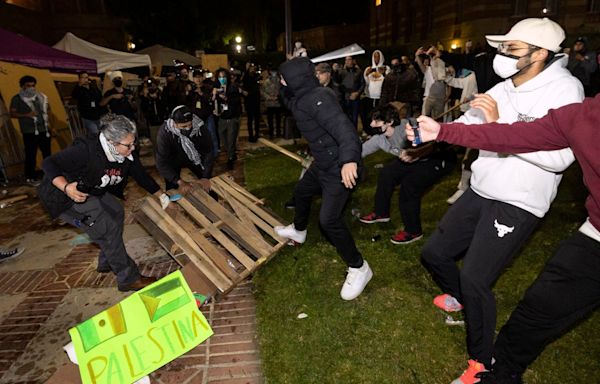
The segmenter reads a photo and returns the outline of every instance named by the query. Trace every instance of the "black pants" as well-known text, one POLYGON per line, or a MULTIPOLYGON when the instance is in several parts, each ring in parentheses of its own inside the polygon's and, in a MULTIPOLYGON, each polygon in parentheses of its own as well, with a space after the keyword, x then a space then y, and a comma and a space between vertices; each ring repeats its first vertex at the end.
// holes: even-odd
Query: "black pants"
POLYGON ((255 141, 258 139, 260 131, 260 106, 250 105, 246 105, 247 118, 249 141, 255 141))
POLYGON ((140 276, 137 266, 127 253, 123 240, 124 213, 123 208, 114 196, 107 193, 99 197, 90 195, 84 203, 76 204, 61 214, 60 218, 83 230, 89 235, 90 239, 99 245, 101 250, 98 260, 98 268, 104 268, 108 265, 115 274, 119 287, 124 288, 138 280, 140 276), (86 216, 87 220, 81 220, 86 216))
POLYGON ((319 222, 327 238, 335 247, 338 253, 349 267, 357 268, 362 266, 363 262, 362 256, 357 249, 353 238, 342 217, 344 208, 352 190, 346 189, 341 180, 340 169, 336 167, 327 171, 319 170, 315 166, 311 166, 297 184, 294 193, 294 198, 296 203, 294 225, 297 230, 303 230, 307 228, 312 200, 315 195, 323 194, 319 216, 319 222))
POLYGON ((528 289, 523 298, 499 333, 495 346, 496 366, 500 369, 515 373, 522 374, 526 369, 540 354, 546 345, 570 329, 600 306, 600 243, 579 232, 575 232, 571 237, 562 242, 552 258, 548 262, 536 280, 528 289))
POLYGON ((43 159, 51 155, 51 145, 50 138, 46 136, 46 132, 42 132, 36 136, 34 133, 28 134, 23 134, 23 138, 25 154, 25 173, 26 179, 36 179, 36 161, 38 148, 42 153, 43 159))
POLYGON ((399 200, 400 212, 406 231, 413 234, 418 234, 422 233, 420 214, 422 195, 433 185, 452 170, 456 161, 454 155, 449 155, 445 158, 439 157, 433 157, 426 160, 409 163, 396 159, 382 168, 379 174, 375 196, 375 213, 380 216, 389 216, 392 196, 396 186, 400 184, 399 200))
POLYGON ((520 208, 501 202, 483 198, 469 189, 451 206, 423 248, 422 261, 442 290, 458 299, 464 306, 467 335, 467 346, 470 357, 490 367, 492 355, 496 323, 496 306, 492 286, 504 269, 534 230, 539 220, 536 216, 520 208), (455 260, 464 253, 463 268, 459 270, 455 260))
POLYGON ((281 137, 282 133, 281 128, 281 107, 267 107, 267 118, 269 134, 269 137, 272 138, 276 135, 277 137, 281 137), (273 120, 275 117, 275 126, 273 120))
POLYGON ((371 122, 371 116, 373 109, 379 105, 379 99, 373 99, 368 97, 366 98, 360 99, 360 113, 362 124, 362 129, 365 130, 365 128, 369 127, 371 122))

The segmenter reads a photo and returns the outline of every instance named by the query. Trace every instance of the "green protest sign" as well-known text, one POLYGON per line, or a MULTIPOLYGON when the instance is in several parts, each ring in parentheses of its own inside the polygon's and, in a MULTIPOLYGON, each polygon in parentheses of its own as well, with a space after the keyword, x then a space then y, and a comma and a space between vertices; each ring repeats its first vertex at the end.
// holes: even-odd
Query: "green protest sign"
POLYGON ((74 345, 83 384, 109 384, 132 383, 157 369, 197 346, 213 334, 205 318, 197 307, 195 298, 180 271, 176 271, 100 313, 69 330, 74 345))

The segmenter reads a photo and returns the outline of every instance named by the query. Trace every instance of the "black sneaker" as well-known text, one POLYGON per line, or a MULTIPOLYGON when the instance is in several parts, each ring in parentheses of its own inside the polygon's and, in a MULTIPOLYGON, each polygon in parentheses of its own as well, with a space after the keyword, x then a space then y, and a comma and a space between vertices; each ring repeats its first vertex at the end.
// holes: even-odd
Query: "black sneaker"
POLYGON ((523 384, 522 380, 521 375, 517 374, 512 374, 502 371, 492 369, 491 371, 487 371, 481 372, 476 374, 475 377, 480 379, 479 384, 523 384))
POLYGON ((14 258, 22 254, 25 249, 23 248, 15 248, 13 249, 0 249, 0 262, 6 261, 6 260, 14 258))

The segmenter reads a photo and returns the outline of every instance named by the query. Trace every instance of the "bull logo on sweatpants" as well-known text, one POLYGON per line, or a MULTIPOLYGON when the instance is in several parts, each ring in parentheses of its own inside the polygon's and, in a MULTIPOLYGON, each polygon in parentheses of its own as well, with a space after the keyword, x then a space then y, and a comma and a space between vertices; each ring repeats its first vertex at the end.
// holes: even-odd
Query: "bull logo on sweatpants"
POLYGON ((514 226, 510 227, 507 226, 499 223, 498 222, 495 218, 494 225, 494 226, 498 232, 498 237, 502 238, 503 237, 507 234, 510 233, 512 233, 515 227, 514 226))

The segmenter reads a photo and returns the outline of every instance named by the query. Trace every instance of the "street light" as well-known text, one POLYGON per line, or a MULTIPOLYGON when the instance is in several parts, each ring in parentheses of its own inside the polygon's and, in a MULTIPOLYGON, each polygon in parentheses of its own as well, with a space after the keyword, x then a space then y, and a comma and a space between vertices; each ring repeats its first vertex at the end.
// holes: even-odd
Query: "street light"
POLYGON ((238 53, 240 53, 242 48, 240 44, 237 44, 235 47, 235 48, 238 53))
POLYGON ((242 37, 238 35, 238 36, 235 37, 235 42, 239 44, 242 42, 242 37))
POLYGON ((131 41, 130 40, 127 44, 127 47, 129 51, 133 51, 135 49, 136 45, 131 41))

